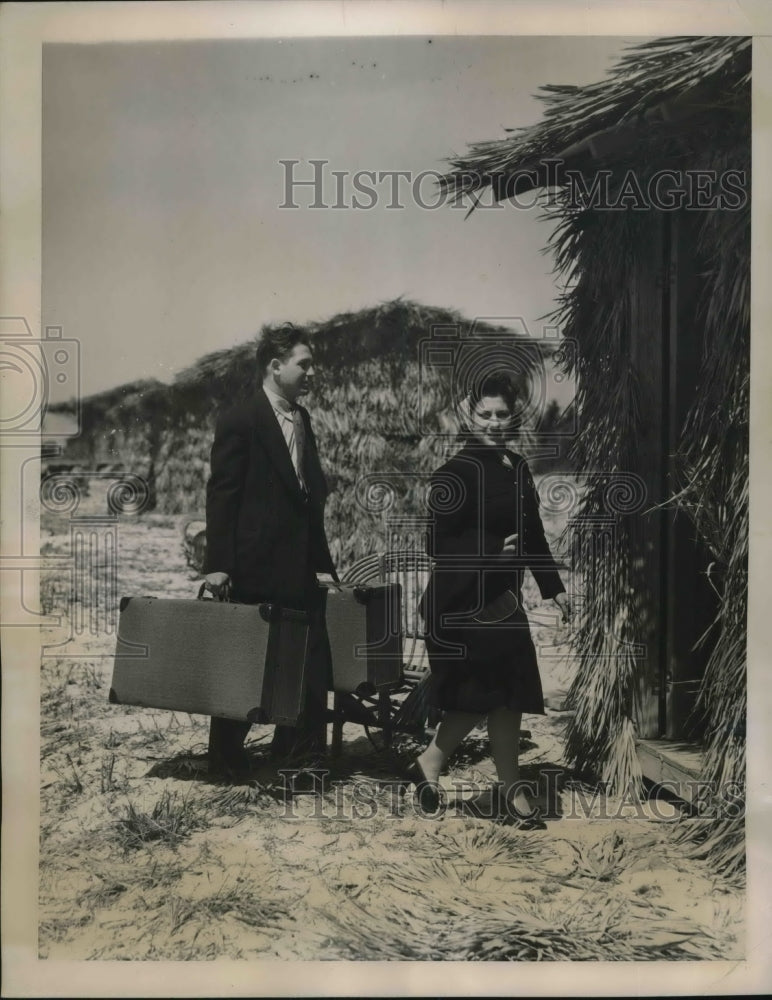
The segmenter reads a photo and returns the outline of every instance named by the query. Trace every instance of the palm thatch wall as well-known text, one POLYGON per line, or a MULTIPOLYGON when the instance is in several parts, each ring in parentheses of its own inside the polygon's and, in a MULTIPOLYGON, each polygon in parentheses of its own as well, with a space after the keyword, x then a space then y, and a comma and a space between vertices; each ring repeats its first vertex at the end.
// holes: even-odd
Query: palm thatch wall
MULTIPOLYGON (((87 398, 81 404, 80 427, 77 435, 68 439, 65 452, 56 462, 74 463, 83 470, 99 470, 105 467, 127 471, 142 478, 147 485, 149 503, 151 507, 156 505, 155 479, 156 459, 159 443, 158 430, 165 416, 167 402, 165 385, 154 378, 127 383, 87 398)), ((49 408, 51 412, 67 412, 70 404, 59 404, 49 408)))
MULTIPOLYGON (((649 180, 661 169, 743 171, 745 203, 739 208, 695 207, 675 213, 623 207, 613 211, 580 202, 558 183, 543 204, 554 225, 549 248, 566 286, 555 313, 565 335, 580 344, 576 373, 579 431, 573 451, 577 469, 591 476, 573 529, 579 532, 604 510, 608 476, 623 470, 643 473, 651 501, 685 510, 713 559, 711 581, 717 593, 718 614, 709 638, 713 645, 700 688, 700 703, 706 719, 704 779, 744 783, 746 685, 745 674, 747 559, 750 212, 750 38, 679 38, 661 39, 629 50, 603 82, 587 87, 544 87, 544 120, 496 141, 475 144, 466 156, 454 158, 442 185, 451 196, 481 200, 487 189, 497 200, 543 184, 550 175, 544 162, 555 158, 589 176, 608 169, 612 204, 632 169, 645 192, 649 180), (646 371, 648 349, 656 350, 663 307, 649 318, 652 345, 643 336, 636 296, 669 227, 678 224, 690 237, 693 260, 693 323, 699 347, 692 377, 693 403, 679 426, 672 474, 657 497, 651 494, 652 479, 643 468, 650 425, 662 422, 646 371)), ((601 558, 589 558, 579 539, 586 603, 574 638, 581 665, 569 696, 575 712, 568 730, 568 753, 576 765, 593 768, 619 789, 642 777, 634 749, 642 664, 634 651, 651 626, 651 580, 647 570, 647 541, 655 526, 650 513, 615 517, 615 548, 601 558)), ((699 836, 719 836, 715 862, 731 875, 742 867, 742 820, 711 826, 699 836)), ((658 296, 670 279, 660 271, 658 296)))
MULTIPOLYGON (((313 345, 317 371, 313 394, 306 400, 331 491, 327 509, 327 527, 334 559, 341 570, 384 545, 387 519, 419 520, 425 515, 426 478, 444 456, 451 439, 437 435, 454 431, 457 389, 452 371, 420 364, 420 344, 440 327, 444 336, 455 332, 468 349, 484 337, 528 347, 516 352, 522 363, 521 390, 528 395, 530 372, 554 348, 526 338, 521 332, 465 319, 456 313, 400 299, 354 313, 345 313, 303 328, 313 345)), ((256 373, 254 340, 205 356, 166 386, 156 383, 133 384, 83 400, 82 406, 83 435, 72 443, 89 465, 112 462, 148 479, 156 510, 169 513, 202 511, 214 428, 218 410, 254 392, 256 373)), ((532 441, 524 426, 517 444, 525 450, 532 441)))

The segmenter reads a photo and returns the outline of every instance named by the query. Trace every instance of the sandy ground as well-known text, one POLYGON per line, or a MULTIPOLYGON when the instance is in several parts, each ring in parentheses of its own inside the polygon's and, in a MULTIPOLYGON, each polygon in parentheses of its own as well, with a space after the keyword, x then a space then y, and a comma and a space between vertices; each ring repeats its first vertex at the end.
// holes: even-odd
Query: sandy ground
MULTIPOLYGON (((210 781, 204 768, 208 718, 108 704, 118 595, 195 596, 198 584, 182 556, 182 517, 151 515, 122 518, 118 526, 117 591, 94 584, 110 565, 109 526, 90 527, 97 567, 90 585, 76 591, 79 600, 70 602, 71 523, 66 516, 44 516, 40 543, 51 564, 42 581, 42 610, 62 613, 62 622, 45 633, 50 646, 41 669, 41 785, 40 956, 72 959, 317 959, 590 960, 740 958, 743 953, 743 894, 682 854, 672 836, 687 820, 669 803, 626 804, 599 797, 576 780, 562 761, 563 711, 524 719, 523 776, 534 782, 537 803, 547 810, 547 788, 556 787, 545 831, 522 832, 463 814, 462 800, 493 777, 484 729, 474 733, 453 759, 445 784, 449 806, 437 820, 421 816, 401 775, 418 742, 403 736, 391 750, 375 749, 360 726, 345 727, 343 755, 306 761, 292 791, 266 751, 272 728, 254 726, 247 745, 255 770, 250 782, 232 785, 210 781), (64 643, 70 627, 79 633, 64 643)), ((560 695, 572 678, 566 631, 532 588, 527 592, 546 694, 560 695)), ((104 513, 103 497, 94 496, 89 510, 104 513)))

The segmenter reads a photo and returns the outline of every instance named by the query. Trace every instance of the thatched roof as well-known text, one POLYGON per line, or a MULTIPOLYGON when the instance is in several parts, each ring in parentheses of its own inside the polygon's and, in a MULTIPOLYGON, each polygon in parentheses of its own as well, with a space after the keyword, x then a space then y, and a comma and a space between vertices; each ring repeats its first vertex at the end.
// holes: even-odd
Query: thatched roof
MULTIPOLYGON (((428 306, 401 297, 355 312, 344 312, 322 321, 315 321, 301 327, 314 345, 315 359, 322 370, 337 372, 368 362, 395 359, 401 362, 417 361, 420 341, 430 336, 434 328, 457 329, 462 338, 474 335, 498 334, 527 339, 525 332, 501 325, 469 319, 452 310, 428 306)), ((205 355, 177 376, 174 385, 177 390, 205 391, 213 398, 218 399, 254 385, 256 337, 246 343, 205 355)), ((545 355, 555 351, 555 342, 532 340, 533 346, 545 355)))
MULTIPOLYGON (((169 387, 155 378, 132 381, 86 397, 82 400, 81 405, 89 421, 100 419, 106 415, 120 410, 133 411, 152 409, 153 405, 158 405, 169 387)), ((73 403, 61 403, 48 406, 50 413, 73 413, 73 403)))
MULTIPOLYGON (((313 345, 318 371, 308 404, 312 412, 336 411, 338 422, 327 412, 330 432, 345 437, 354 431, 341 425, 340 412, 356 413, 357 432, 417 445, 428 430, 439 431, 459 398, 452 367, 422 363, 421 344, 437 336, 458 349, 454 355, 465 372, 464 360, 473 376, 485 368, 486 338, 491 337, 490 365, 510 365, 510 374, 525 400, 529 397, 531 375, 542 367, 560 345, 553 339, 531 338, 521 320, 510 326, 465 317, 457 312, 398 298, 358 312, 348 312, 300 327, 313 345), (367 399, 366 421, 360 412, 362 399, 367 399), (514 350, 501 353, 501 345, 511 343, 514 350)), ((86 437, 106 433, 112 428, 147 424, 158 433, 165 421, 207 423, 220 408, 252 394, 258 378, 255 348, 266 327, 255 337, 237 346, 210 353, 179 373, 170 386, 153 380, 134 382, 83 399, 82 422, 86 437)))
MULTIPOLYGON (((516 443, 526 452, 536 434, 554 430, 557 414, 541 405, 542 379, 532 379, 533 373, 556 362, 546 359, 561 345, 553 339, 530 339, 521 323, 509 328, 496 321, 479 322, 448 310, 399 299, 359 311, 343 313, 301 328, 313 346, 318 369, 311 395, 306 399, 331 492, 325 517, 335 560, 341 570, 370 553, 383 537, 385 507, 371 504, 361 489, 375 476, 387 478, 391 512, 401 518, 421 518, 425 513, 424 493, 428 475, 444 459, 458 432, 457 402, 472 384, 493 368, 508 370, 524 401, 516 443), (440 354, 458 360, 421 364, 421 341, 437 345, 442 340, 440 354), (542 428, 541 417, 552 421, 542 428)), ((86 462, 121 462, 149 478, 159 507, 168 512, 200 509, 203 502, 213 430, 218 412, 253 393, 258 376, 254 340, 207 355, 179 374, 172 384, 122 387, 82 402, 83 432, 78 442, 86 462)))
POLYGON ((549 177, 545 161, 559 159, 572 168, 604 158, 629 157, 629 141, 640 132, 642 125, 663 137, 681 134, 691 121, 697 122, 706 114, 714 123, 717 114, 731 114, 737 101, 746 98, 751 73, 751 37, 677 37, 658 39, 629 49, 601 82, 585 86, 543 86, 536 96, 545 104, 543 120, 532 126, 504 130, 510 134, 505 138, 471 144, 466 155, 450 157, 451 170, 442 178, 441 187, 456 198, 492 187, 496 200, 543 185, 549 177))

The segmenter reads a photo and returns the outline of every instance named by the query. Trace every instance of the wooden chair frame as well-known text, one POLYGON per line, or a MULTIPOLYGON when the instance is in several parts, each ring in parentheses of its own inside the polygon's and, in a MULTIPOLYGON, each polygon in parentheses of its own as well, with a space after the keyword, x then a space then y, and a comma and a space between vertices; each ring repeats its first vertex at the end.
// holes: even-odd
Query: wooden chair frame
POLYGON ((400 679, 393 687, 373 693, 334 694, 333 707, 328 716, 333 723, 332 754, 341 753, 343 725, 348 722, 362 725, 367 729, 374 728, 382 730, 384 747, 390 747, 395 733, 402 732, 419 735, 424 733, 428 725, 436 724, 438 713, 426 706, 429 672, 423 647, 425 628, 418 608, 432 565, 430 557, 412 547, 375 553, 358 563, 344 579, 345 584, 386 583, 400 583, 402 592, 401 622, 404 641, 403 662, 400 679), (401 703, 393 698, 400 694, 407 694, 401 703))

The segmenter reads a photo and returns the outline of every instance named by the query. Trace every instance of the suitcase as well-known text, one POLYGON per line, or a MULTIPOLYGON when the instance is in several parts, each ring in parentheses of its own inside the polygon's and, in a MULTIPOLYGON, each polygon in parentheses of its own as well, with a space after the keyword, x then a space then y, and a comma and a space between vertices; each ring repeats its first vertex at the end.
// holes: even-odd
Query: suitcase
POLYGON ((401 608, 401 584, 395 583, 370 585, 340 585, 324 588, 325 617, 332 662, 332 690, 338 693, 368 693, 385 690, 400 683, 403 663, 403 646, 401 608))
POLYGON ((252 722, 271 722, 296 725, 305 700, 308 617, 305 613, 270 604, 250 605, 209 600, 124 597, 121 602, 114 668, 109 700, 113 703, 174 710, 252 722))

